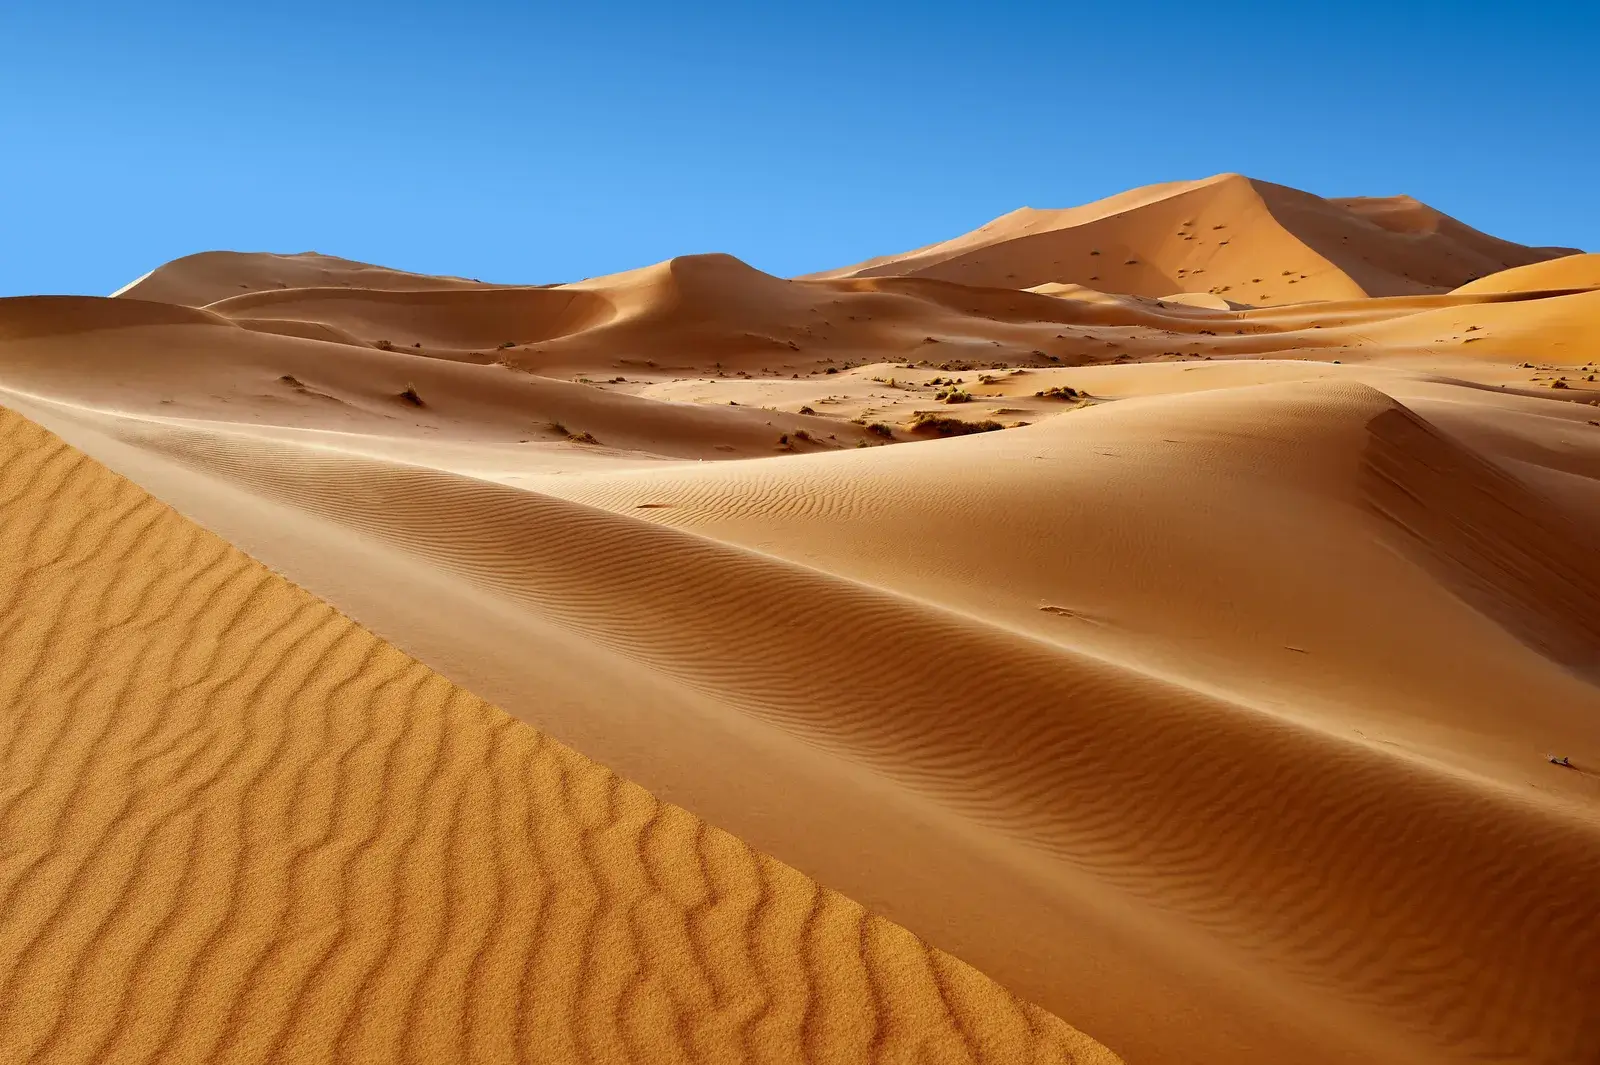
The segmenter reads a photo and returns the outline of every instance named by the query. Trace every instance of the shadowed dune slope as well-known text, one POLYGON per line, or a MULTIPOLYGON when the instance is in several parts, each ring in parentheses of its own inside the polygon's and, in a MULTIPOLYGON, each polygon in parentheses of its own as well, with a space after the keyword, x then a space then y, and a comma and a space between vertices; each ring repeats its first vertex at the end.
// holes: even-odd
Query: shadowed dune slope
POLYGON ((1029 288, 1054 281, 1155 297, 1182 291, 1207 291, 1243 304, 1268 305, 1311 300, 1443 292, 1485 274, 1568 253, 1568 249, 1529 248, 1480 233, 1409 198, 1328 200, 1290 188, 1227 173, 1203 180, 1143 187, 1080 207, 1057 210, 1019 209, 956 239, 812 276, 821 277, 904 275, 934 277, 970 285, 1029 288))
POLYGON ((0 416, 0 700, 0 1059, 10 1062, 621 1061, 1113 1062, 1110 1053, 900 928, 492 709, 17 414, 0 416))

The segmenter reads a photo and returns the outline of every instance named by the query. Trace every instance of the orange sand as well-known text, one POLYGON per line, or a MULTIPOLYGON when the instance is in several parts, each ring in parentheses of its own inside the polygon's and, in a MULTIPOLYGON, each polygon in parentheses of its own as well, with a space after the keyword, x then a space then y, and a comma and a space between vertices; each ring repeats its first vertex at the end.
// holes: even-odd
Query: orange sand
POLYGON ((1600 559, 1600 292, 1591 259, 1497 241, 1408 199, 1335 201, 1228 176, 1140 190, 1067 212, 1020 212, 955 241, 806 280, 769 277, 727 256, 694 256, 572 285, 529 287, 421 277, 319 256, 203 255, 163 266, 115 298, 39 297, 0 301, 0 399, 465 687, 580 752, 891 919, 1136 1062, 1589 1062, 1600 1033, 1600 923, 1600 559), (1005 428, 940 440, 963 422, 1005 428))
POLYGON ((907 932, 488 706, 15 413, 0 410, 0 531, 4 532, 0 744, 5 786, 0 792, 0 1059, 10 1062, 527 1061, 1115 1061, 1088 1039, 907 932))
POLYGON ((1111 291, 1157 296, 1189 290, 1223 294, 1230 302, 1258 305, 1444 291, 1489 273, 1570 253, 1572 249, 1528 248, 1485 235, 1408 197, 1326 200, 1298 190, 1226 173, 1203 180, 1148 186, 1077 208, 1046 211, 1023 208, 953 240, 817 275, 823 277, 906 275, 1002 287, 1030 287, 1049 282, 1072 282, 1111 291))

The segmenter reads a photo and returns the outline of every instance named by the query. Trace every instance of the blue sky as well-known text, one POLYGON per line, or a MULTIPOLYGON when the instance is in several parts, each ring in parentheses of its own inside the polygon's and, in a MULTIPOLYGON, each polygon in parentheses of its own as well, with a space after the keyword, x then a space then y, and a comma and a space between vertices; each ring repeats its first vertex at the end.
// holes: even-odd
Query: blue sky
POLYGON ((540 284, 611 272, 690 252, 726 251, 779 275, 822 269, 956 235, 1018 206, 1069 206, 1141 184, 1235 171, 1333 196, 1409 193, 1483 230, 1523 242, 1600 249, 1600 119, 1592 73, 1600 16, 1579 3, 1475 4, 1345 2, 1341 4, 1051 3, 725 5, 449 3, 103 3, 23 1, 0 5, 0 293, 108 292, 167 259, 210 248, 325 252, 420 271, 540 284))

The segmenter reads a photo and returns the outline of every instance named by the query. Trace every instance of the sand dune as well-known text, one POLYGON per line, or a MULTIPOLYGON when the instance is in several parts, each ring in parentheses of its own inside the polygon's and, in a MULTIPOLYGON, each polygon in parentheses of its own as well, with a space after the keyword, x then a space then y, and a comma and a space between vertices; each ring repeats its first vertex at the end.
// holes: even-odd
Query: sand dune
POLYGON ((897 275, 932 277, 972 285, 1027 288, 1050 282, 1088 285, 1105 290, 1154 296, 1193 290, 1225 295, 1234 302, 1256 305, 1445 291, 1489 273, 1569 253, 1570 249, 1528 248, 1482 234, 1410 198, 1327 200, 1286 187, 1226 173, 1205 180, 1148 186, 1079 207, 1060 210, 1020 209, 953 240, 815 275, 822 278, 897 275))
POLYGON ((389 291, 479 286, 481 282, 469 279, 421 275, 310 252, 288 254, 211 251, 191 255, 169 262, 118 290, 113 296, 199 307, 249 291, 322 286, 389 291))
POLYGON ((1455 290, 1462 294, 1573 291, 1600 288, 1600 254, 1575 254, 1507 270, 1468 283, 1455 290))
MULTIPOLYGON (((654 820, 755 851, 820 899, 794 868, 904 927, 905 965, 956 967, 995 1000, 994 1031, 1011 1032, 1032 1001, 1135 1062, 1586 1062, 1595 1043, 1600 934, 1590 916, 1600 872, 1600 562, 1600 385, 1590 380, 1600 312, 1579 256, 1526 265, 1454 289, 1467 275, 1556 253, 1502 244, 1408 200, 1328 201, 1241 178, 1146 188, 1071 212, 1019 214, 975 235, 845 277, 781 280, 727 256, 694 256, 565 286, 478 286, 346 264, 324 277, 285 274, 277 257, 236 257, 168 273, 199 306, 84 298, 0 300, 0 399, 326 601, 444 676, 421 721, 486 699, 540 730, 472 725, 458 750, 549 757, 606 777, 563 743, 672 803, 654 820), (1170 266, 1225 238, 1295 294, 1214 292, 1154 261, 1091 279, 1043 269, 1050 254, 1110 235, 1174 242, 1170 266)), ((765 961, 706 962, 695 923, 666 926, 717 1008, 738 1012, 717 979, 765 961)), ((635 965, 637 918, 589 951, 591 973, 635 965)), ((619 870, 638 860, 640 834, 619 814, 590 840, 617 840, 619 870)), ((505 798, 514 807, 583 808, 571 783, 505 798)), ((665 846, 647 881, 615 890, 674 895, 676 850, 665 846)), ((952 1008, 970 1058, 1016 1058, 952 1008)), ((664 1015, 695 999, 663 968, 664 1015)), ((717 1019, 684 1058, 719 1061, 717 1019)), ((904 986, 907 1019, 935 986, 922 976, 904 986)), ((812 1059, 858 1060, 842 1041, 812 1059)), ((1088 1054, 1069 1033, 1041 1045, 1088 1054)))
POLYGON ((0 410, 5 578, 1 821, 6 921, 0 923, 0 1053, 7 1061, 709 1061, 1114 1061, 1088 1039, 881 918, 487 706, 15 414, 0 410))
POLYGON ((643 269, 564 286, 385 291, 336 287, 288 288, 243 294, 208 304, 206 310, 243 324, 300 322, 299 335, 330 329, 369 344, 471 362, 495 361, 531 371, 593 367, 682 368, 684 351, 726 362, 726 369, 785 376, 829 362, 858 362, 900 352, 925 356, 937 344, 941 358, 985 354, 996 345, 1010 352, 1030 352, 1044 344, 1058 350, 1061 325, 1135 319, 1142 313, 1088 291, 1072 301, 1007 290, 982 290, 925 279, 895 278, 824 282, 789 281, 760 272, 728 255, 684 256, 643 269))

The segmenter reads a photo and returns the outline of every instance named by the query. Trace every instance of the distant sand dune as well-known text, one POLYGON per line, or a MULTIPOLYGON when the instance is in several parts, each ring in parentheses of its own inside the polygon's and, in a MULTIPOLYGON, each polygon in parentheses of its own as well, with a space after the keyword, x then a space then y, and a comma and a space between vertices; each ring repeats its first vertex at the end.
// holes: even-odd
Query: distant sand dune
POLYGON ((1485 235, 1410 198, 1326 200, 1300 191, 1229 173, 1198 181, 1148 186, 1080 207, 1057 210, 1020 209, 961 237, 813 276, 836 277, 909 274, 979 285, 1026 288, 1049 282, 1071 282, 1109 290, 1153 296, 1180 291, 1204 278, 1204 289, 1243 303, 1266 304, 1445 291, 1481 275, 1568 253, 1570 249, 1531 249, 1485 235))
POLYGON ((5 533, 0 739, 0 913, 0 1056, 9 1061, 733 1061, 1114 1061, 1081 1035, 886 921, 488 707, 13 413, 0 411, 0 519, 5 533))
POLYGON ((419 342, 427 347, 478 348, 491 352, 514 339, 518 343, 547 340, 601 324, 614 314, 604 298, 580 291, 542 288, 482 288, 400 291, 335 288, 279 290, 239 295, 208 305, 207 309, 231 318, 259 314, 324 323, 372 341, 385 340, 396 331, 411 344, 419 342))
POLYGON ((482 283, 467 279, 414 274, 311 252, 288 254, 211 251, 191 255, 169 262, 118 290, 114 296, 200 307, 250 290, 297 288, 334 285, 372 290, 423 290, 444 287, 476 287, 482 283))

